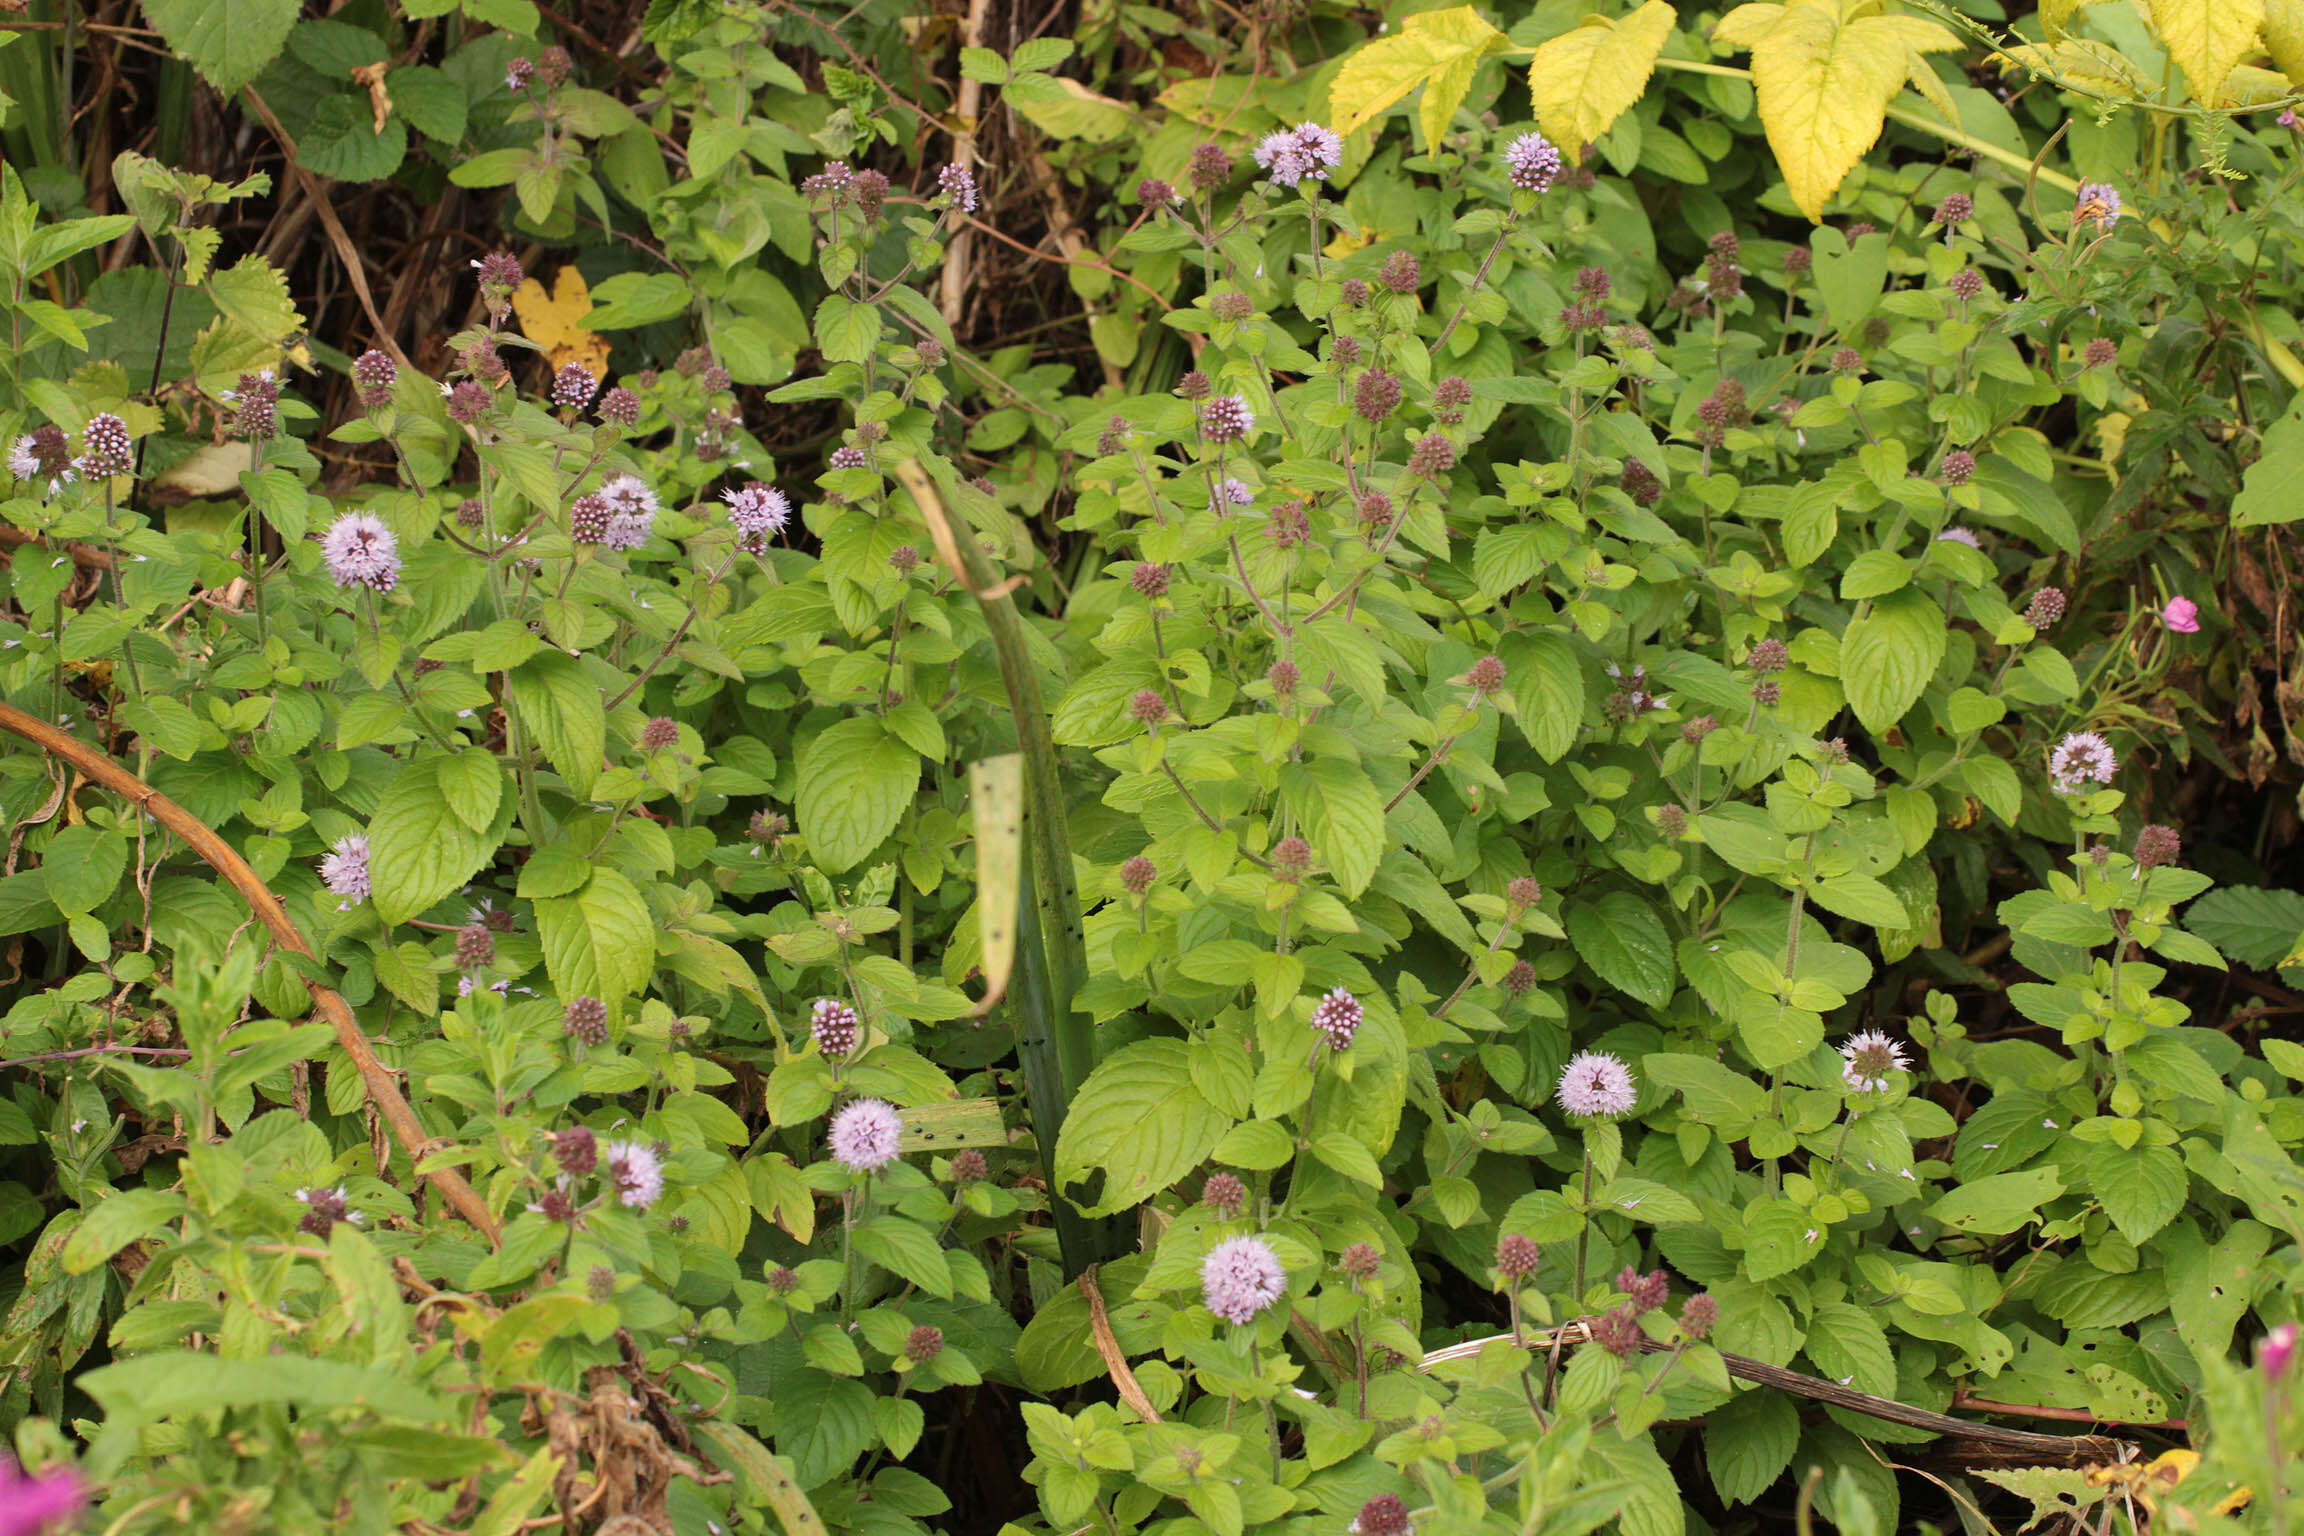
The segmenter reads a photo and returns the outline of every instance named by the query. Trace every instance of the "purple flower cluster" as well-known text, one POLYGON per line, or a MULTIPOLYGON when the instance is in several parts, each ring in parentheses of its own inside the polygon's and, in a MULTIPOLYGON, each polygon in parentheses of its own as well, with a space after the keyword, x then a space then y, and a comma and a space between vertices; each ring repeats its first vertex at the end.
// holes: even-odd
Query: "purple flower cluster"
POLYGON ((1338 134, 1323 126, 1308 120, 1291 129, 1277 131, 1265 137, 1253 152, 1257 165, 1267 171, 1276 187, 1294 187, 1306 179, 1319 183, 1341 164, 1343 146, 1338 134))
POLYGON ((341 515, 331 525, 322 539, 323 560, 339 588, 364 587, 379 593, 390 592, 396 584, 401 567, 396 535, 374 514, 354 512, 341 515))

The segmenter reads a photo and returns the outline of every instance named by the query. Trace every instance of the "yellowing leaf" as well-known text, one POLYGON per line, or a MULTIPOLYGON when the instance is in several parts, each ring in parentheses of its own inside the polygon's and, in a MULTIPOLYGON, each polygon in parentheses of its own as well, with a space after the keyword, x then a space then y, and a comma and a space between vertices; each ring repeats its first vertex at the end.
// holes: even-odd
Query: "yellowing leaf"
POLYGON ((1881 134, 1887 107, 1908 80, 1914 54, 1959 48, 1958 39, 1940 25, 1917 18, 1854 14, 1867 0, 1796 0, 1782 7, 1744 6, 1724 17, 1714 36, 1750 50, 1759 112, 1796 207, 1817 222, 1831 194, 1881 134))
POLYGON ((1419 116, 1428 142, 1437 142, 1460 105, 1480 59, 1506 45, 1507 39, 1467 5, 1408 16, 1400 34, 1369 43, 1347 59, 1330 86, 1329 102, 1333 128, 1347 135, 1393 105, 1421 84, 1427 88, 1419 116))
POLYGON ((546 349, 549 362, 555 371, 571 362, 580 364, 598 380, 607 373, 609 346, 605 337, 584 328, 581 322, 593 309, 587 283, 572 264, 558 270, 550 296, 535 278, 525 279, 512 295, 512 306, 521 330, 528 338, 546 349))
POLYGON ((2085 91, 2115 99, 2138 97, 2151 89, 2152 82, 2147 81, 2124 54, 2104 43, 2068 36, 2051 46, 2023 45, 2009 48, 2000 56, 2004 74, 2020 68, 2044 73, 2085 91))
POLYGON ((2225 79, 2254 44, 2265 15, 2263 0, 2148 0, 2153 26, 2184 74, 2194 99, 2202 105, 2220 104, 2225 79))
POLYGON ((2262 27, 2266 47, 2274 62, 2291 83, 2304 84, 2304 0, 2265 0, 2262 27))
MULTIPOLYGON (((1539 123, 1572 165, 1587 146, 1642 96, 1658 56, 1675 23, 1676 10, 1667 0, 1650 0, 1621 20, 1594 17, 1539 46, 1530 65, 1530 88, 1539 123)), ((1743 6, 1739 12, 1780 10, 1780 6, 1743 6)))
POLYGON ((2063 34, 2071 17, 2080 9, 2095 0, 2041 0, 2038 13, 2049 39, 2057 39, 2063 34))

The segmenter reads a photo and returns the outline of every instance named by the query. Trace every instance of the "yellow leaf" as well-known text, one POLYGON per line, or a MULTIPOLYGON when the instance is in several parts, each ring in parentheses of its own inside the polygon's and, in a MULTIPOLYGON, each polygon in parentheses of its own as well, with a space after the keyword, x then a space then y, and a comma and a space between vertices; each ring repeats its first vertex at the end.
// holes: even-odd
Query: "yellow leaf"
MULTIPOLYGON (((1677 12, 1667 0, 1650 0, 1619 21, 1596 16, 1539 46, 1530 65, 1530 89, 1538 120, 1570 164, 1642 96, 1659 54, 1675 25, 1677 12)), ((1776 10, 1776 6, 1740 7, 1738 12, 1776 10)))
POLYGON ((1739 6, 1721 19, 1715 26, 1714 40, 1726 46, 1748 50, 1781 20, 1786 7, 1776 3, 1753 3, 1739 6))
POLYGON ((2265 15, 2262 0, 2149 0, 2150 19, 2161 40, 2183 71, 2195 101, 2211 107, 2220 103, 2225 79, 2254 44, 2265 15))
POLYGON ((1508 40, 1467 5, 1410 15, 1398 35, 1375 40, 1348 58, 1331 84, 1329 98, 1332 127, 1340 134, 1348 134, 1391 107, 1419 85, 1427 86, 1420 116, 1429 142, 1436 142, 1460 105, 1479 60, 1505 46, 1508 40))
POLYGON ((1831 195, 1879 136, 1888 105, 1908 81, 1913 54, 1959 48, 1959 40, 1937 24, 1915 18, 1854 14, 1869 0, 1793 0, 1772 17, 1747 15, 1762 8, 1748 5, 1724 18, 1716 34, 1751 50, 1758 111, 1796 207, 1818 222, 1831 195))
POLYGON ((582 327, 581 321, 594 309, 585 280, 572 264, 558 270, 550 296, 535 278, 526 278, 512 295, 512 305, 522 333, 544 348, 554 371, 570 363, 581 364, 597 380, 606 376, 609 350, 605 337, 582 327))
POLYGON ((2265 0, 2262 27, 2267 50, 2282 73, 2293 83, 2304 84, 2304 0, 2265 0))
POLYGON ((2038 15, 2050 39, 2057 39, 2063 34, 2072 15, 2095 0, 2041 0, 2038 15))
POLYGON ((2038 71, 2079 89, 2115 99, 2140 97, 2152 88, 2152 83, 2144 78, 2126 56, 2110 46, 2090 39, 2067 37, 2051 46, 2025 45, 2009 48, 2001 56, 2004 74, 2018 68, 2038 71))

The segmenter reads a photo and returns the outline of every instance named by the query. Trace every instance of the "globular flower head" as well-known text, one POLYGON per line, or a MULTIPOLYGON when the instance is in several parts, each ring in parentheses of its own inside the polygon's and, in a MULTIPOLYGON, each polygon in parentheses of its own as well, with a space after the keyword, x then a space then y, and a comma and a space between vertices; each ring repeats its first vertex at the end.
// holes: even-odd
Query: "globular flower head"
POLYGON ((932 1325, 921 1324, 913 1328, 907 1337, 904 1349, 905 1357, 916 1364, 923 1363, 934 1358, 943 1350, 945 1341, 941 1330, 932 1325))
POLYGON ((552 44, 541 50, 537 60, 537 76, 546 89, 556 89, 567 82, 573 70, 573 59, 566 48, 552 44))
POLYGON ((638 744, 645 750, 656 751, 671 747, 678 742, 678 724, 672 718, 665 716, 652 717, 643 725, 638 744))
POLYGON ((1843 1061, 1842 1079, 1849 1092, 1877 1093, 1886 1091, 1893 1080, 1891 1074, 1908 1070, 1909 1062, 1899 1044, 1880 1030, 1866 1030, 1854 1035, 1839 1048, 1843 1061))
POLYGON ((1939 476, 1945 484, 1954 486, 1965 485, 1973 475, 1977 466, 1974 455, 1965 449, 1956 449, 1944 455, 1940 465, 1939 476))
POLYGON ((1679 732, 1684 743, 1699 746, 1710 735, 1718 729, 1716 717, 1706 714, 1697 716, 1682 723, 1679 732))
POLYGON ((67 437, 60 429, 48 424, 19 437, 13 446, 8 461, 11 473, 16 479, 37 485, 42 499, 53 498, 61 488, 78 478, 67 437))
POLYGON ((1215 294, 1209 301, 1210 311, 1217 320, 1229 323, 1236 323, 1250 318, 1254 312, 1254 302, 1246 295, 1232 290, 1215 294))
POLYGON ((320 859, 318 867, 322 881, 331 892, 345 898, 346 904, 356 904, 366 900, 370 894, 369 851, 368 839, 362 834, 348 834, 336 841, 329 852, 320 859))
POLYGON ((575 545, 594 546, 604 542, 613 514, 605 498, 595 492, 580 497, 572 504, 570 512, 570 536, 575 545))
POLYGON ((645 1211, 660 1198, 663 1188, 662 1160, 652 1145, 635 1141, 608 1142, 602 1149, 602 1160, 619 1201, 628 1208, 645 1211))
POLYGON ((1211 382, 1205 373, 1197 369, 1192 369, 1179 376, 1173 391, 1179 397, 1193 402, 1207 399, 1212 390, 1211 382))
POLYGON ((457 930, 454 949, 459 968, 474 969, 492 964, 495 958, 496 948, 494 934, 483 923, 470 923, 457 930))
POLYGON ((529 87, 534 74, 534 61, 523 56, 514 58, 507 66, 505 81, 507 89, 516 92, 525 92, 529 87))
POLYGON ((950 206, 965 214, 973 214, 979 206, 978 190, 973 172, 966 166, 954 162, 938 172, 938 193, 947 200, 950 206))
POLYGON ((1619 1307, 1594 1318, 1589 1325, 1591 1341, 1618 1358, 1627 1358, 1637 1351, 1643 1336, 1636 1313, 1619 1307))
POLYGON ((389 404, 398 373, 397 362, 385 352, 372 348, 361 354, 353 363, 352 374, 357 394, 363 408, 371 411, 380 409, 389 404))
POLYGON ((751 482, 731 490, 723 499, 731 522, 744 539, 762 542, 784 530, 790 519, 790 501, 781 493, 763 482, 751 482))
POLYGON ((1456 446, 1442 433, 1432 432, 1420 438, 1411 451, 1407 463, 1408 472, 1413 478, 1436 479, 1454 467, 1457 460, 1456 446))
POLYGON ((1987 283, 1982 274, 1973 268, 1965 268, 1953 275, 1949 284, 1955 296, 1963 301, 1972 301, 1983 293, 1987 283))
POLYGON ((596 1047, 605 1043, 608 1037, 608 1019, 606 1007, 602 1000, 587 995, 575 998, 565 1007, 563 1024, 564 1032, 586 1046, 596 1047))
POLYGON ((917 569, 920 559, 918 550, 910 544, 900 546, 891 552, 888 558, 889 567, 900 575, 908 577, 917 569))
POLYGON ((1358 339, 1347 334, 1332 337, 1330 345, 1330 361, 1339 373, 1359 365, 1363 357, 1363 349, 1358 339))
POLYGON ((2099 734, 2092 732, 2075 732, 2063 737, 2051 754, 2050 775, 2058 789, 2066 793, 2078 793, 2090 782, 2109 784, 2117 772, 2117 759, 2108 742, 2099 734))
POLYGON ((1757 642, 1748 655, 1747 664, 1757 673, 1764 675, 1783 670, 1788 663, 1788 647, 1783 640, 1771 637, 1757 642))
POLYGON ((2118 357, 2118 348, 2116 343, 2108 337, 2097 337, 2088 341, 2084 354, 2085 366, 2092 369, 2108 367, 2114 364, 2118 357))
POLYGON ((867 467, 867 454, 863 448, 853 445, 843 445, 832 452, 829 457, 829 467, 836 470, 857 469, 867 467))
POLYGON ((1507 147, 1503 156, 1508 180, 1513 187, 1526 192, 1540 194, 1548 190, 1559 176, 1563 166, 1562 156, 1556 146, 1541 133, 1531 132, 1516 137, 1507 147))
POLYGON ((1358 278, 1346 278, 1339 284, 1339 306, 1345 308, 1356 308, 1366 303, 1370 295, 1370 290, 1366 282, 1358 278))
POLYGON ((1195 147, 1189 160, 1189 176, 1196 191, 1206 194, 1222 188, 1229 180, 1232 172, 1232 158, 1220 147, 1211 143, 1204 143, 1195 147))
POLYGON ((1466 673, 1466 681, 1477 695, 1486 697, 1500 691, 1506 680, 1506 665, 1495 655, 1487 655, 1475 661, 1466 673))
POLYGON ((79 472, 92 482, 131 472, 134 462, 130 438, 125 422, 113 413, 98 413, 90 419, 82 434, 82 450, 78 464, 79 472))
POLYGON ((1254 425, 1254 413, 1243 394, 1212 397, 1202 404, 1199 415, 1201 433, 1206 440, 1215 443, 1227 443, 1243 440, 1254 425))
POLYGON ((549 1136, 555 1161, 563 1174, 573 1178, 588 1175, 598 1166, 599 1145, 592 1131, 580 1125, 549 1136))
POLYGON ((2139 868, 2148 869, 2175 864, 2181 855, 2181 838, 2174 828, 2163 825, 2151 824, 2140 829, 2135 843, 2134 860, 2139 868))
POLYGON ((233 432, 247 441, 268 441, 277 435, 277 409, 281 389, 272 369, 266 368, 253 373, 240 374, 235 389, 225 392, 223 399, 235 409, 233 432))
POLYGON ((2060 589, 2045 586, 2035 592, 2029 600, 2024 617, 2036 629, 2044 629, 2059 621, 2067 610, 2067 599, 2060 589))
POLYGON ((1661 481, 1650 467, 1636 458, 1627 460, 1619 480, 1619 488, 1634 500, 1636 505, 1644 507, 1653 506, 1661 500, 1664 488, 1661 481))
POLYGON ((2099 182, 2082 183, 2078 190, 2073 217, 2074 224, 2093 223, 2099 226, 2107 226, 2117 221, 2122 213, 2122 201, 2119 192, 2110 184, 2099 182))
POLYGON ((401 568, 396 535, 373 513, 345 513, 333 522, 322 540, 323 559, 339 588, 363 587, 381 593, 393 590, 401 568))
POLYGON ((828 1142, 833 1159, 851 1172, 869 1173, 886 1166, 897 1158, 902 1121, 895 1107, 880 1099, 868 1098, 851 1102, 833 1117, 828 1132, 828 1142))
POLYGON ((2257 1348, 2257 1365, 2267 1379, 2276 1382, 2285 1377, 2293 1366, 2299 1343, 2299 1329, 2295 1323, 2284 1323, 2272 1328, 2257 1348))
POLYGON ((855 1010, 843 1001, 831 998, 819 998, 811 1009, 811 1034, 825 1056, 836 1060, 845 1058, 855 1047, 860 1033, 860 1020, 855 1010))
POLYGON ((1630 1305, 1636 1312, 1643 1313, 1660 1308, 1668 1297, 1669 1285, 1665 1272, 1660 1269, 1644 1274, 1631 1266, 1626 1266, 1616 1278, 1616 1288, 1627 1295, 1630 1305))
POLYGON ((483 301, 491 311, 499 317, 508 310, 511 294, 524 280, 524 272, 518 259, 507 252, 496 252, 472 261, 471 266, 476 271, 478 285, 483 301))
POLYGON ((658 498, 645 482, 630 474, 617 474, 603 483, 598 492, 610 514, 600 542, 610 550, 627 551, 641 547, 650 535, 658 508, 658 498))
POLYGON ((1280 840, 1272 849, 1271 862, 1275 871, 1282 879, 1297 880, 1311 868, 1312 852, 1309 842, 1298 836, 1289 836, 1280 840))
POLYGON ((1524 911, 1535 906, 1541 900, 1542 892, 1541 884, 1532 877, 1522 876, 1508 880, 1505 892, 1506 903, 1513 909, 1524 911))
POLYGON ((1935 213, 1934 221, 1948 226, 1964 223, 1974 216, 1974 202, 1968 194, 1956 192, 1947 195, 1939 205, 1935 213))
POLYGON ((1333 1050, 1340 1052, 1350 1047, 1364 1019, 1364 1006, 1346 989, 1338 987, 1327 993, 1313 1009, 1310 1021, 1311 1027, 1322 1035, 1333 1050))
POLYGON ((1557 1084, 1556 1097, 1562 1109, 1573 1116, 1616 1119, 1631 1112, 1637 1096, 1630 1068, 1614 1055, 1604 1052, 1583 1052, 1570 1059, 1557 1084))
POLYGON ((1176 202, 1179 196, 1175 188, 1164 180, 1148 177, 1140 180, 1135 190, 1136 198, 1140 205, 1155 212, 1164 210, 1176 202))
POLYGON ((572 362, 563 366, 555 372, 551 386, 551 397, 554 404, 569 409, 580 409, 591 402, 599 384, 589 370, 577 363, 572 362))
POLYGON ((1413 1536, 1413 1527, 1406 1505, 1395 1495, 1385 1494, 1367 1500, 1354 1520, 1347 1529, 1347 1536, 1413 1536))
POLYGON ((1139 595, 1154 598, 1166 595, 1170 586, 1170 572, 1167 564, 1155 562, 1139 562, 1132 568, 1130 580, 1133 588, 1139 595))
POLYGON ((1381 421, 1397 408, 1402 398, 1402 385, 1396 376, 1381 368, 1372 367, 1360 376, 1354 390, 1354 410, 1364 419, 1372 422, 1381 421))
POLYGON ((2191 634, 2199 632, 2200 627, 2198 606, 2190 598, 2179 595, 2171 598, 2161 611, 2162 622, 2169 631, 2181 634, 2191 634))
POLYGON ((1836 373, 1854 373, 1862 370, 1864 363, 1861 353, 1852 347, 1842 346, 1832 353, 1830 361, 1831 370, 1836 373))
POLYGON ((1691 1340, 1700 1340, 1706 1337, 1718 1321, 1719 1310, 1717 1301, 1706 1292, 1690 1296, 1683 1304, 1679 1320, 1680 1327, 1684 1335, 1691 1340))
POLYGON ((296 1196, 306 1208, 299 1222, 299 1231, 325 1239, 339 1222, 348 1222, 356 1226, 360 1224, 360 1217, 349 1209, 344 1188, 339 1186, 332 1189, 316 1188, 297 1190, 296 1196))
POLYGON ((1796 277, 1809 273, 1813 267, 1813 253, 1810 247, 1802 245, 1793 245, 1786 250, 1783 260, 1783 268, 1786 273, 1796 277))
POLYGON ((1119 873, 1119 881, 1123 891, 1132 895, 1141 895, 1148 891, 1158 876, 1154 862, 1142 855, 1135 855, 1122 863, 1119 873))
POLYGON ((988 1175, 988 1164, 982 1152, 973 1148, 963 1150, 952 1158, 950 1169, 951 1180, 956 1184, 965 1184, 982 1180, 988 1175))
POLYGON ((1327 127, 1307 121, 1292 129, 1280 130, 1264 137, 1253 153, 1258 166, 1266 170, 1275 186, 1294 187, 1306 179, 1318 183, 1341 164, 1343 141, 1327 127))
POLYGON ((1541 1256, 1538 1245, 1523 1234, 1512 1233, 1504 1236, 1496 1243, 1495 1268, 1507 1282, 1522 1280, 1535 1273, 1539 1265, 1541 1256))
POLYGON ((1454 374, 1443 377, 1434 385, 1432 405, 1436 418, 1445 423, 1454 424, 1462 420, 1465 408, 1472 399, 1471 385, 1463 376, 1454 374))
POLYGON ((1286 1288, 1285 1272, 1272 1248, 1259 1237, 1243 1236, 1225 1240, 1214 1247, 1202 1264, 1203 1301, 1218 1317, 1236 1324, 1246 1324, 1281 1298, 1286 1288))
POLYGON ((586 1276, 586 1288, 589 1298, 596 1302, 605 1302, 613 1296, 616 1277, 613 1267, 606 1265, 595 1265, 588 1270, 586 1276))
POLYGON ((1659 831, 1665 838, 1675 840, 1684 835, 1687 825, 1687 813, 1681 805, 1668 802, 1657 809, 1656 822, 1659 831))
POLYGON ((1420 264, 1414 255, 1406 251, 1400 251, 1391 255, 1379 270, 1378 281, 1383 287, 1392 292, 1402 294, 1414 293, 1421 285, 1420 264))
POLYGON ((876 220, 882 209, 890 185, 887 176, 876 170, 866 169, 856 173, 852 188, 855 203, 860 214, 867 220, 876 220))
POLYGON ((1364 1280, 1373 1277, 1379 1268, 1380 1256, 1373 1244, 1362 1241, 1350 1244, 1340 1257, 1339 1264, 1345 1274, 1355 1280, 1364 1280))
POLYGON ((641 415, 642 405, 640 398, 634 391, 623 386, 615 386, 599 397, 597 411, 602 420, 627 429, 636 425, 641 415))
POLYGON ((1273 689, 1276 694, 1285 695, 1292 693, 1300 683, 1300 672, 1294 662, 1284 659, 1274 661, 1267 670, 1266 681, 1273 689))
POLYGON ((1246 1196, 1245 1188, 1239 1179, 1230 1173, 1218 1172, 1208 1176, 1203 1185, 1202 1202, 1221 1217, 1227 1219, 1237 1214, 1244 1204, 1246 1196))
POLYGON ((469 425, 478 421, 488 413, 493 404, 493 398, 486 387, 474 380, 463 380, 443 387, 446 411, 450 418, 460 424, 469 425))
POLYGON ((1508 997, 1521 997, 1533 990, 1538 979, 1535 969, 1530 962, 1524 960, 1516 962, 1506 973, 1499 985, 1508 997))
POLYGON ((1168 715, 1167 702, 1157 690, 1148 688, 1137 691, 1130 700, 1129 711, 1131 718, 1144 725, 1157 725, 1166 720, 1168 715))

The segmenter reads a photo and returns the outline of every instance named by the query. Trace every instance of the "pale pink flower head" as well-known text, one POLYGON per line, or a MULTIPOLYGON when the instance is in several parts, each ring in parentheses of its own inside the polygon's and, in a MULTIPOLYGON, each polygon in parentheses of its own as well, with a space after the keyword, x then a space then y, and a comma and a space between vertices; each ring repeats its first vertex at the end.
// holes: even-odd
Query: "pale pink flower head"
POLYGON ((1516 189, 1540 194, 1549 189, 1563 168, 1563 159, 1559 150, 1541 133, 1531 132, 1516 137, 1506 149, 1503 156, 1509 181, 1516 189))
POLYGON ((335 519, 322 539, 323 559, 339 588, 364 587, 379 593, 392 591, 402 567, 395 533, 372 513, 350 512, 335 519))
POLYGON ((620 1202, 631 1209, 645 1210, 656 1202, 663 1192, 663 1172, 660 1158, 650 1144, 635 1141, 607 1142, 601 1149, 601 1158, 620 1202))
POLYGON ((866 1098, 849 1103, 832 1118, 828 1133, 828 1144, 834 1160, 852 1172, 869 1173, 886 1166, 897 1158, 902 1122, 897 1110, 882 1099, 866 1098))
POLYGON ((1900 1045, 1880 1030, 1865 1030, 1853 1036, 1839 1048, 1844 1062, 1842 1076, 1846 1089, 1857 1094, 1885 1092, 1892 1082, 1891 1074, 1908 1070, 1909 1063, 1900 1045))
POLYGON ((1274 1250, 1260 1238, 1245 1235, 1220 1242, 1210 1251, 1202 1266, 1203 1300, 1219 1318, 1238 1324, 1248 1323, 1282 1297, 1286 1288, 1285 1272, 1274 1250))
POLYGON ((337 840, 329 852, 320 859, 318 867, 323 882, 330 891, 346 899, 340 909, 366 900, 371 892, 368 839, 362 834, 349 834, 337 840))
POLYGON ((2093 732, 2077 732, 2066 735, 2051 753, 2050 774, 2057 788, 2066 793, 2078 793, 2091 782, 2109 784, 2117 772, 2117 760, 2113 750, 2102 736, 2093 732))
POLYGON ((1962 526, 1952 526, 1944 529, 1936 535, 1936 542, 1954 542, 1964 544, 1972 548, 1981 548, 1978 536, 1971 530, 1962 526))
POLYGON ((2172 598, 2161 611, 2162 622, 2169 631, 2181 634, 2194 634, 2200 631, 2198 604, 2188 598, 2180 595, 2172 598))
POLYGON ((744 539, 762 542, 786 528, 790 515, 788 498, 772 487, 760 482, 751 482, 733 489, 723 499, 731 522, 744 539))
POLYGON ((1341 163, 1343 147, 1340 137, 1324 126, 1306 120, 1293 129, 1277 131, 1261 141, 1254 153, 1256 164, 1268 171, 1275 186, 1293 187, 1305 179, 1320 182, 1341 163))
POLYGON ((65 1466, 31 1477, 25 1477, 13 1459, 0 1457, 0 1536, 34 1536, 58 1522, 66 1521, 87 1504, 87 1490, 78 1471, 65 1466))
POLYGON ((2284 1323, 2272 1329, 2258 1345, 2257 1356, 2258 1364, 2268 1379, 2278 1381, 2287 1374, 2293 1364, 2299 1341, 2299 1329, 2295 1323, 2284 1323))
POLYGON ((1349 1048, 1363 1020, 1364 1012, 1362 1004, 1345 988, 1337 987, 1328 992, 1313 1009, 1310 1024, 1313 1029, 1323 1035, 1333 1050, 1342 1051, 1349 1048))
POLYGON ((1564 1069, 1558 1082, 1556 1098, 1562 1109, 1573 1116, 1616 1119, 1630 1112, 1637 1097, 1631 1070, 1618 1058, 1607 1052, 1583 1052, 1572 1058, 1564 1069))

